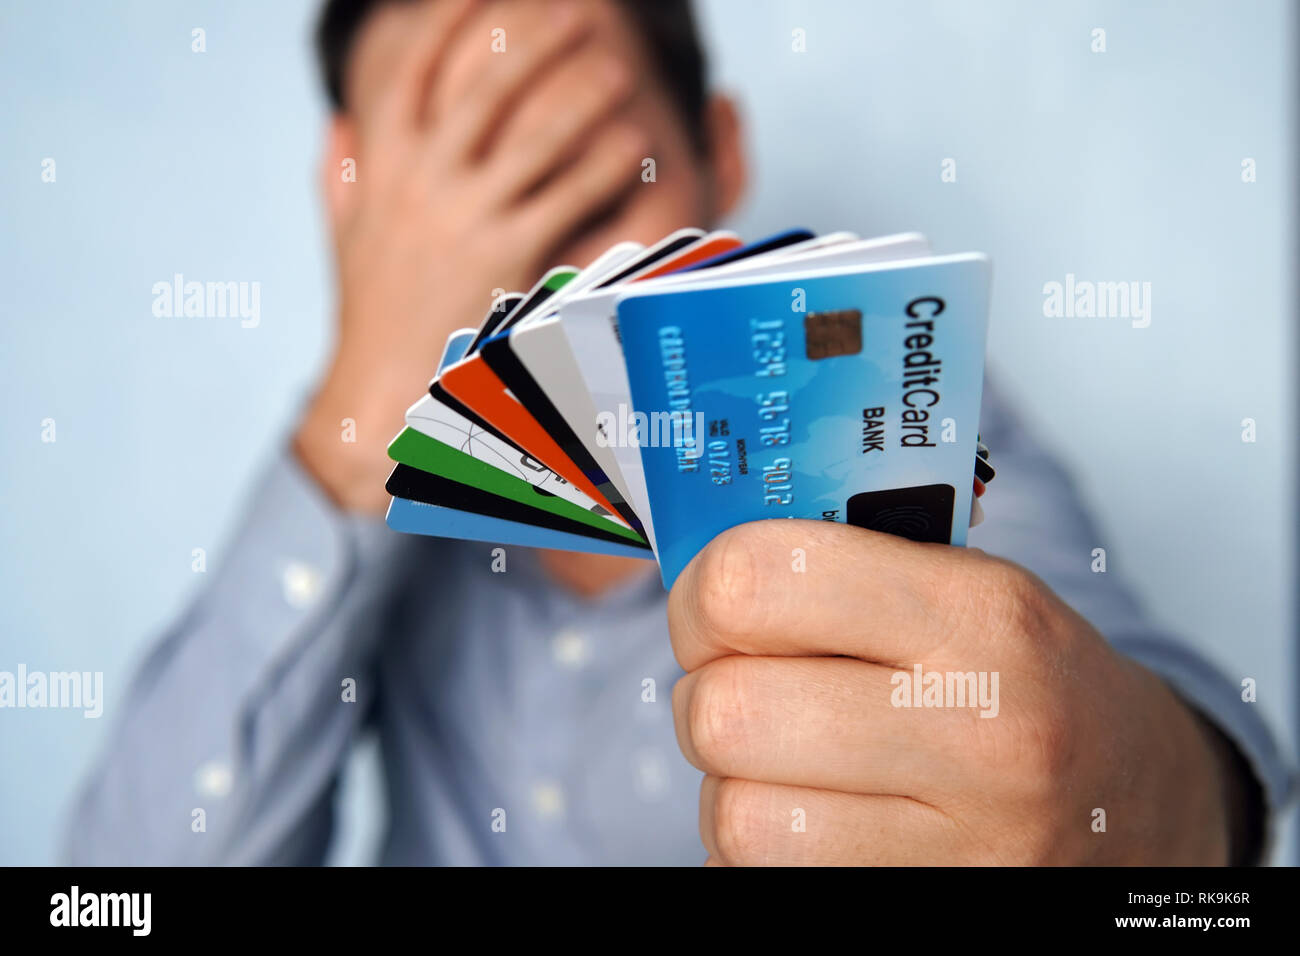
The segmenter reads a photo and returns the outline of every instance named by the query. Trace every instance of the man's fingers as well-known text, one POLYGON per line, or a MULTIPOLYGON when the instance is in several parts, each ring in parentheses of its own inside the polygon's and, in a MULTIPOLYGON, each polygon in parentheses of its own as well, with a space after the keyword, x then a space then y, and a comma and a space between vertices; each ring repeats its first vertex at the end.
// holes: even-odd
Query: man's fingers
POLYGON ((507 122, 493 147, 484 172, 485 190, 507 203, 524 194, 567 161, 571 162, 594 135, 599 123, 629 98, 633 90, 632 79, 626 68, 603 51, 592 47, 561 68, 532 92, 507 122))
POLYGON ((797 520, 768 520, 737 526, 718 536, 692 560, 676 581, 669 598, 670 633, 677 659, 688 672, 712 659, 732 653, 768 655, 847 655, 900 667, 929 658, 950 642, 960 643, 968 632, 994 638, 995 618, 1032 590, 1034 578, 1012 565, 963 548, 911 542, 898 537, 832 522, 797 520))
POLYGON ((639 164, 649 145, 645 134, 630 124, 620 123, 601 131, 574 164, 520 206, 515 215, 514 234, 539 254, 553 247, 586 219, 640 181, 637 175, 639 164))
POLYGON ((766 865, 956 865, 972 861, 974 848, 965 834, 940 810, 904 797, 854 794, 807 788, 765 784, 741 779, 706 776, 700 790, 700 837, 714 865, 733 866, 766 865))
POLYGON ((892 670, 846 658, 766 658, 735 655, 713 661, 683 677, 674 688, 672 703, 679 747, 690 763, 707 774, 860 793, 884 793, 930 799, 943 797, 957 787, 980 783, 965 778, 978 745, 980 716, 976 706, 955 708, 906 708, 893 706, 892 670))
MULTIPOLYGON (((391 77, 370 108, 357 111, 359 115, 369 117, 368 127, 373 137, 380 138, 395 135, 418 124, 425 117, 432 77, 446 57, 464 24, 473 16, 481 0, 427 0, 421 7, 418 18, 412 23, 393 19, 389 28, 399 31, 405 38, 391 77)), ((386 46, 376 45, 372 55, 383 56, 389 54, 386 46)))
POLYGON ((505 52, 491 56, 475 85, 435 122, 432 129, 432 148, 441 163, 466 163, 474 161, 485 147, 518 98, 550 67, 591 32, 593 24, 578 5, 561 3, 555 6, 553 15, 532 29, 516 29, 509 34, 505 52))

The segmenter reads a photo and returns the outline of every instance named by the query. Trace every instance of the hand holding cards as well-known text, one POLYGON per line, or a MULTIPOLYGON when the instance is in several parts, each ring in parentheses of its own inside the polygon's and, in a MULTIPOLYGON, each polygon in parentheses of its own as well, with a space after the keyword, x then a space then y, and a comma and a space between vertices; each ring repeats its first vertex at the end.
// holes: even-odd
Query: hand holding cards
POLYGON ((850 523, 919 540, 962 544, 992 470, 977 437, 988 301, 988 263, 981 254, 932 257, 923 238, 913 233, 864 241, 844 232, 818 237, 797 229, 746 246, 732 233, 688 229, 646 248, 630 242, 614 246, 585 269, 553 268, 528 292, 500 297, 480 328, 452 334, 428 394, 413 405, 388 453, 398 463, 388 482, 390 527, 403 531, 538 547, 658 558, 666 587, 711 538, 732 525, 765 518, 798 517, 850 523))

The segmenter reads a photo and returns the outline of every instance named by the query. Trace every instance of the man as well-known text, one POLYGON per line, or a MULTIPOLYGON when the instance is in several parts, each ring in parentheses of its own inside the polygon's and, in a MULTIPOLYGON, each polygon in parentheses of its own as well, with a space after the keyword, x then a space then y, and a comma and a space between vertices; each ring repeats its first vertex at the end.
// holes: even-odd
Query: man
POLYGON ((548 264, 584 264, 616 240, 652 241, 680 226, 717 221, 740 197, 746 172, 736 110, 707 90, 687 3, 625 0, 330 0, 321 19, 320 46, 335 110, 322 170, 339 274, 339 332, 334 357, 284 454, 268 472, 215 580, 144 664, 108 752, 74 810, 77 863, 317 863, 329 844, 334 786, 356 734, 373 725, 382 743, 390 814, 383 863, 1209 863, 1258 860, 1264 815, 1284 797, 1288 776, 1250 705, 1185 647, 1153 630, 1111 574, 1090 573, 1094 537, 1067 482, 990 391, 981 424, 1000 471, 972 549, 931 546, 824 522, 758 522, 723 534, 699 555, 666 597, 648 562, 508 548, 506 573, 493 573, 490 545, 394 535, 382 525, 387 444, 453 328, 477 324, 496 289, 526 289, 548 264), (910 707, 900 685, 928 673, 975 673, 998 693, 982 707, 910 707), (639 178, 645 156, 656 159, 656 183, 639 178), (355 421, 356 443, 340 441, 343 419, 355 421))

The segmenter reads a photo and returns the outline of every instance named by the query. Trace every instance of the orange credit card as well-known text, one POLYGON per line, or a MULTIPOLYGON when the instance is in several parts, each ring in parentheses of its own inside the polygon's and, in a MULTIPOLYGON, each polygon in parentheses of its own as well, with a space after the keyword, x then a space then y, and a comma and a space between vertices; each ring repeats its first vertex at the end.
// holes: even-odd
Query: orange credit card
MULTIPOLYGON (((483 419, 538 461, 593 499, 597 504, 621 516, 636 528, 642 524, 607 477, 597 469, 585 471, 565 452, 554 438, 510 391, 478 351, 443 370, 436 382, 448 393, 483 419)), ((624 281, 629 283, 666 275, 738 248, 743 242, 732 232, 713 232, 671 254, 648 263, 642 271, 632 273, 624 281)))

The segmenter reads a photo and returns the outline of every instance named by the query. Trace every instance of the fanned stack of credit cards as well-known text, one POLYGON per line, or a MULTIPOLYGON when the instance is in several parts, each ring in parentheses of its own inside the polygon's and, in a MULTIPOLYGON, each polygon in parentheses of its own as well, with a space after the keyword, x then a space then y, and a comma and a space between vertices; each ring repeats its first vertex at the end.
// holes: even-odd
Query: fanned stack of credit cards
POLYGON ((923 236, 911 233, 864 240, 848 232, 822 236, 795 229, 746 245, 732 232, 683 229, 648 247, 632 242, 616 244, 585 268, 555 267, 527 292, 498 297, 481 327, 452 333, 428 392, 407 410, 405 426, 390 445, 389 526, 399 531, 523 546, 658 559, 666 588, 707 541, 731 526, 758 519, 792 517, 849 523, 923 541, 963 544, 993 470, 978 435, 987 321, 989 265, 983 254, 933 256, 923 236))

